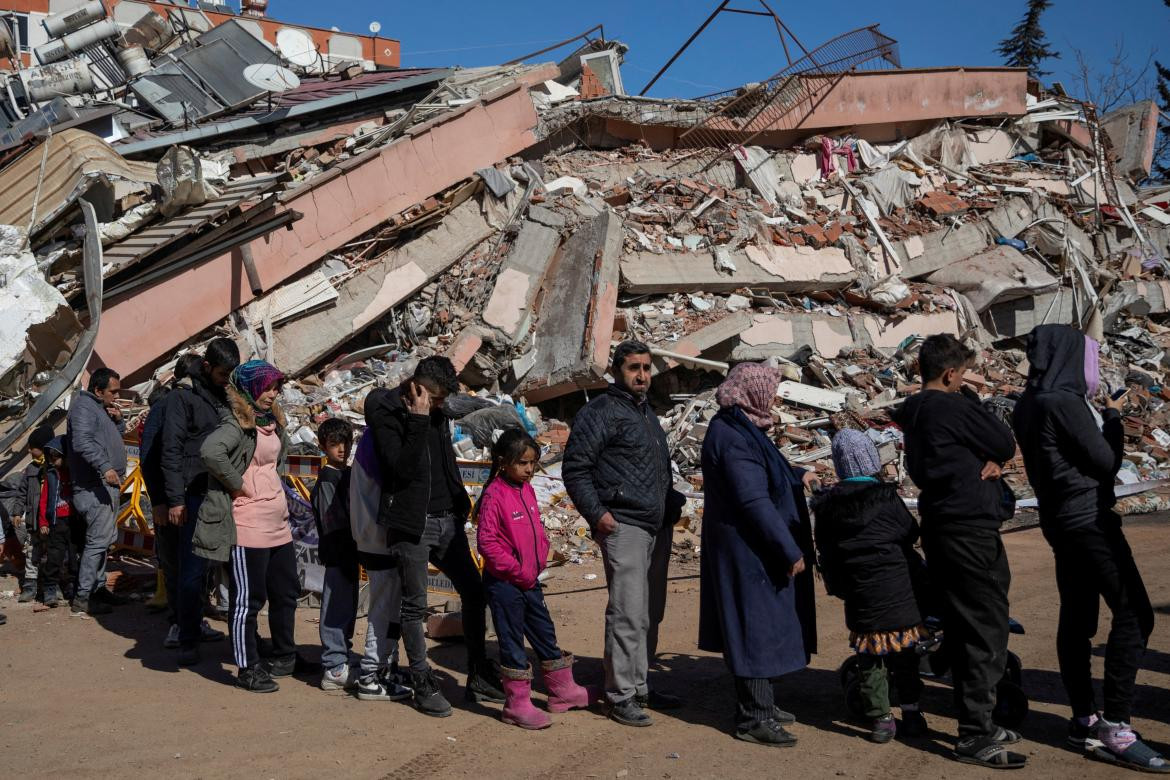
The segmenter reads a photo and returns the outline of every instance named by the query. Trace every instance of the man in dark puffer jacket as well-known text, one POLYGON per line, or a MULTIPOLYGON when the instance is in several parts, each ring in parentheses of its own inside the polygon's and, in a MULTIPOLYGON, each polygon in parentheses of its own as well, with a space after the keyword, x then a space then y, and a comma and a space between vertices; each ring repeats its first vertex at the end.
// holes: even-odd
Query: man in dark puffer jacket
POLYGON ((1022 448, 1027 474, 1037 496, 1042 530, 1054 553, 1060 606, 1057 646, 1058 663, 1073 713, 1068 726, 1068 742, 1101 759, 1146 771, 1170 772, 1170 763, 1139 739, 1129 724, 1137 672, 1154 623, 1154 611, 1121 526, 1121 519, 1114 511, 1114 481, 1123 458, 1122 398, 1109 398, 1101 415, 1089 403, 1099 386, 1098 343, 1066 325, 1041 325, 1030 334, 1027 351, 1030 370, 1027 387, 1014 410, 1014 426, 1022 448), (1098 718, 1091 676, 1091 640, 1097 630, 1099 603, 1103 597, 1113 616, 1104 661, 1104 709, 1098 718))
POLYGON ((648 690, 647 666, 656 653, 658 626, 664 615, 667 574, 673 526, 686 499, 672 488, 672 473, 665 433, 646 399, 651 379, 650 348, 639 342, 625 341, 615 349, 611 370, 616 382, 577 414, 566 448, 562 471, 566 488, 578 511, 588 523, 602 550, 609 590, 604 659, 607 698, 611 706, 611 718, 624 725, 646 726, 652 723, 644 708, 663 709, 681 704, 675 697, 648 690))

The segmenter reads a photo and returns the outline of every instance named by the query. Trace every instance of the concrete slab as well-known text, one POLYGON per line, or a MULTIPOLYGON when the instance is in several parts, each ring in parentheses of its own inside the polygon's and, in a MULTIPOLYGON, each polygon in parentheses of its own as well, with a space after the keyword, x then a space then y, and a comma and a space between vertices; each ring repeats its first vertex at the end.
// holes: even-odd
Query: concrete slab
POLYGON ((1071 324, 1074 318, 1073 299, 1071 291, 1066 288, 1059 288, 1055 291, 995 304, 980 315, 984 325, 995 339, 1019 338, 1027 335, 1036 326, 1042 324, 1071 324))
POLYGON ((537 304, 536 358, 518 389, 529 401, 535 403, 572 392, 580 388, 604 386, 616 311, 619 279, 619 261, 623 240, 622 219, 608 209, 573 233, 557 253, 537 304))
POLYGON ((942 229, 893 244, 901 262, 903 279, 920 278, 948 265, 971 256, 987 248, 991 242, 985 222, 964 223, 956 229, 942 229))
POLYGON ((287 373, 296 374, 307 370, 408 298, 494 233, 477 197, 466 201, 454 209, 437 225, 414 240, 387 254, 365 271, 338 287, 339 297, 334 306, 302 317, 274 329, 273 350, 276 364, 287 373))
POLYGON ((977 311, 982 312, 994 303, 1024 297, 1030 297, 1040 293, 1055 290, 1059 284, 1059 279, 1051 274, 1044 264, 1010 246, 998 245, 985 251, 947 266, 931 274, 927 279, 929 283, 951 288, 966 295, 977 311))
MULTIPOLYGON (((270 290, 319 261, 322 257, 412 206, 471 175, 474 171, 516 154, 535 143, 536 114, 526 90, 517 83, 418 127, 396 142, 344 162, 302 188, 284 195, 284 208, 302 212, 304 218, 249 245, 263 287, 270 290)), ((254 298, 238 249, 164 279, 134 295, 105 303, 95 353, 101 362, 129 378, 254 298), (157 305, 160 300, 171 302, 164 309, 157 305)), ((349 330, 332 336, 338 343, 349 330)))
POLYGON ((504 261, 482 315, 484 323, 502 333, 509 342, 514 343, 526 333, 530 325, 532 306, 560 240, 559 231, 527 219, 522 224, 519 235, 504 261))
POLYGON ((651 294, 698 291, 713 292, 729 292, 748 286, 786 292, 806 292, 847 288, 856 279, 856 273, 842 249, 829 247, 818 250, 807 247, 786 247, 770 245, 766 247, 749 246, 745 250, 729 253, 737 271, 729 274, 716 270, 712 254, 707 252, 673 252, 658 254, 647 252, 636 252, 625 255, 620 263, 624 289, 631 294, 651 294))

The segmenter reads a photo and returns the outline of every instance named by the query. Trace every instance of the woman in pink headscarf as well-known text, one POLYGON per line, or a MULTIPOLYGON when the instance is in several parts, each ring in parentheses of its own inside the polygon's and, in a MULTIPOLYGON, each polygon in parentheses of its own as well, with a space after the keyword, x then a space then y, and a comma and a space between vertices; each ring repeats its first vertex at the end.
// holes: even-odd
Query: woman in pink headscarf
POLYGON ((735 738, 769 746, 792 746, 797 739, 783 728, 795 718, 775 707, 771 679, 804 668, 816 649, 815 614, 812 569, 805 561, 812 552, 811 527, 803 489, 815 483, 814 473, 791 466, 766 434, 773 424, 771 409, 781 377, 780 370, 753 363, 735 365, 715 395, 721 409, 709 425, 702 452, 705 504, 703 524, 699 648, 721 653, 735 678, 737 701, 735 738))

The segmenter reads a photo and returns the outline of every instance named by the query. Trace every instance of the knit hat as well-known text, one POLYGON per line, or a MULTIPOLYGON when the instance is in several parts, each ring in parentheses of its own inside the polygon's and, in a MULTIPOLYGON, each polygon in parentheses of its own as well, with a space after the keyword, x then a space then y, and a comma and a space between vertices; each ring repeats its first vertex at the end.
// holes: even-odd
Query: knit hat
POLYGON ((60 436, 56 436, 46 443, 43 449, 47 452, 54 452, 63 455, 65 452, 64 437, 60 436))
POLYGON ((834 437, 831 444, 832 458, 838 476, 841 480, 857 477, 873 476, 882 469, 878 451, 868 436, 860 431, 849 429, 840 430, 834 437))
POLYGON ((49 425, 40 425, 33 430, 28 439, 28 446, 35 449, 44 450, 46 446, 54 437, 54 431, 49 425))

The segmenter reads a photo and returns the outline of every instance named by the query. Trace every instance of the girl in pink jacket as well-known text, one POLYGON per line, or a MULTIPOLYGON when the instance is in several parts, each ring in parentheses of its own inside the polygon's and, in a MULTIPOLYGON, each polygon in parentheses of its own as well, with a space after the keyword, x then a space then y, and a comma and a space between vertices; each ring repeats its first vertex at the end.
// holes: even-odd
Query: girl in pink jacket
POLYGON ((484 580, 499 642, 502 681, 506 697, 502 721, 528 729, 541 729, 550 725, 549 717, 534 707, 531 700, 532 672, 524 646, 525 635, 541 662, 541 669, 549 693, 548 704, 552 713, 588 707, 592 694, 574 681, 572 670, 573 656, 557 647, 555 631, 538 578, 546 563, 550 545, 541 521, 536 496, 530 484, 540 454, 536 442, 521 430, 508 430, 502 434, 492 449, 493 465, 476 510, 478 518, 477 547, 484 560, 484 580))

